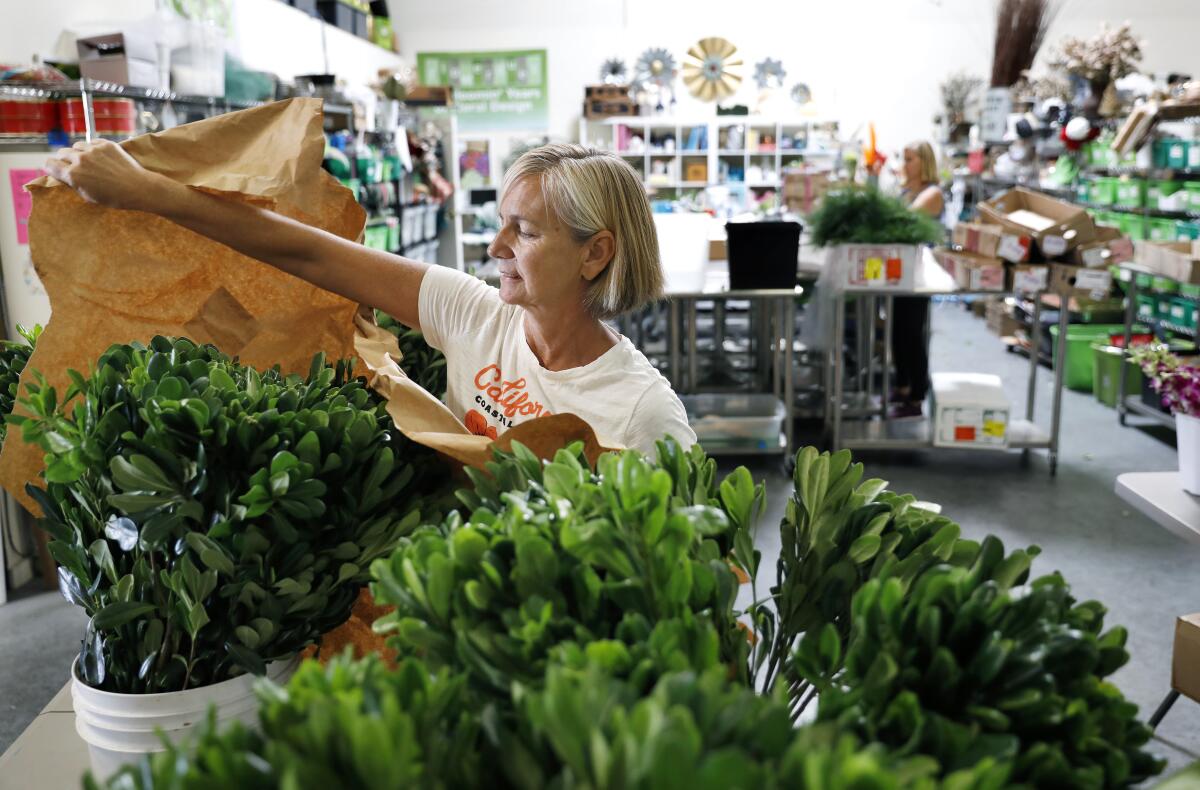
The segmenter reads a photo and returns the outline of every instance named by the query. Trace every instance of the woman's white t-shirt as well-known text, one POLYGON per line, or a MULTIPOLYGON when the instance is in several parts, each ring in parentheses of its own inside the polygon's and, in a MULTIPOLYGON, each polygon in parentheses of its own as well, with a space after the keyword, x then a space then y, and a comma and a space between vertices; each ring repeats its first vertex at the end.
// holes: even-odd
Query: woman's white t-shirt
POLYGON ((618 343, 588 365, 562 371, 545 370, 528 346, 524 329, 524 309, 502 302, 498 291, 475 277, 436 264, 425 272, 419 294, 419 322, 427 342, 447 356, 447 406, 474 434, 495 437, 523 421, 550 414, 571 413, 589 423, 603 446, 637 449, 653 457, 657 441, 670 434, 685 448, 696 442, 683 406, 668 382, 623 335, 618 343))

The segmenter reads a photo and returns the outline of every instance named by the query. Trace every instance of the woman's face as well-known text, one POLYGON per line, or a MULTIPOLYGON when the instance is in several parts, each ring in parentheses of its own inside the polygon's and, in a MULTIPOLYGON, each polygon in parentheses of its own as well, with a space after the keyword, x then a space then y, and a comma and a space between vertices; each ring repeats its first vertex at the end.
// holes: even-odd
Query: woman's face
POLYGON ((903 175, 905 183, 919 183, 921 175, 921 162, 920 157, 916 150, 912 149, 905 149, 903 153, 904 160, 903 169, 903 175))
POLYGON ((516 180, 505 192, 500 207, 500 230, 488 249, 489 255, 498 259, 501 278, 500 297, 505 303, 530 308, 565 304, 567 299, 581 304, 587 283, 599 273, 611 258, 611 251, 596 269, 596 237, 612 234, 604 231, 583 244, 574 241, 568 228, 549 212, 538 179, 531 177, 516 180))

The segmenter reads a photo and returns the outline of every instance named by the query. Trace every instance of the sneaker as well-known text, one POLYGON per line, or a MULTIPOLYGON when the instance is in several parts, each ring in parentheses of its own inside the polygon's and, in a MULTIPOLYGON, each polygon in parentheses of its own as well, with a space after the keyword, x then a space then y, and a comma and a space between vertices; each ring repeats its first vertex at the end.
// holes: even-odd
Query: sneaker
POLYGON ((913 402, 907 401, 894 404, 889 410, 889 419, 899 419, 920 417, 923 415, 922 404, 919 402, 913 402))

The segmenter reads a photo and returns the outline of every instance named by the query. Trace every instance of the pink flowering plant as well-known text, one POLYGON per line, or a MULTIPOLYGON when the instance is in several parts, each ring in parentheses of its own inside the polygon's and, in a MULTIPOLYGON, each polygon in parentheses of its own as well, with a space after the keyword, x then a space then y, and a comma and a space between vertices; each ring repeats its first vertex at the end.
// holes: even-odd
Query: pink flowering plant
POLYGON ((1174 414, 1183 414, 1191 416, 1200 416, 1200 367, 1185 363, 1163 345, 1146 345, 1132 351, 1132 357, 1150 380, 1154 390, 1161 395, 1163 405, 1174 414))

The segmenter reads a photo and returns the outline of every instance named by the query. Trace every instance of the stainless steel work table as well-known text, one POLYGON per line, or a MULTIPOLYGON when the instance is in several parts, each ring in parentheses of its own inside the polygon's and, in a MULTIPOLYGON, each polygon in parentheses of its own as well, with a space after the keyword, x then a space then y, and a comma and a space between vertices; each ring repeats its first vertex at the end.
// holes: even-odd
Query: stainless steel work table
POLYGON ((668 350, 670 375, 674 386, 683 392, 695 392, 698 388, 697 305, 701 302, 723 303, 736 300, 761 303, 767 323, 765 331, 770 348, 772 375, 772 393, 784 403, 784 440, 779 449, 754 450, 716 449, 717 454, 724 452, 740 454, 763 453, 791 455, 794 451, 794 420, 795 406, 794 369, 795 358, 793 342, 795 334, 796 302, 805 292, 802 286, 780 289, 733 290, 729 287, 728 267, 725 261, 713 261, 706 267, 704 287, 699 290, 669 290, 665 293, 669 310, 668 350), (682 344, 686 334, 686 345, 682 344))
MULTIPOLYGON (((914 288, 902 290, 865 287, 845 287, 833 302, 827 379, 830 383, 825 410, 827 436, 832 449, 884 449, 891 450, 936 449, 933 443, 932 417, 889 419, 887 397, 890 386, 891 347, 893 327, 892 314, 895 297, 972 296, 1013 296, 1012 292, 975 291, 959 288, 947 272, 929 255, 923 255, 914 288), (847 298, 858 299, 859 316, 876 316, 882 302, 884 318, 881 364, 881 404, 877 409, 871 406, 875 376, 873 351, 868 346, 863 419, 848 421, 844 394, 845 378, 845 330, 847 298)), ((1037 376, 1041 335, 1041 294, 1035 294, 1030 342, 1029 376, 1024 420, 1010 420, 1008 449, 1018 449, 1027 454, 1032 449, 1047 449, 1050 474, 1056 474, 1060 432, 1062 395, 1069 310, 1059 309, 1059 330, 1054 358, 1054 381, 1053 402, 1049 431, 1044 430, 1034 422, 1037 376)))

